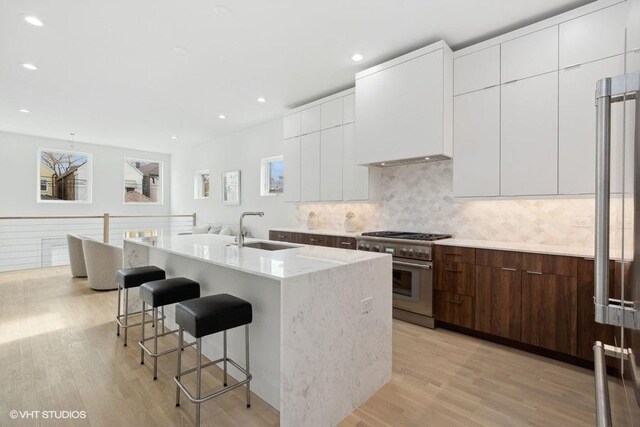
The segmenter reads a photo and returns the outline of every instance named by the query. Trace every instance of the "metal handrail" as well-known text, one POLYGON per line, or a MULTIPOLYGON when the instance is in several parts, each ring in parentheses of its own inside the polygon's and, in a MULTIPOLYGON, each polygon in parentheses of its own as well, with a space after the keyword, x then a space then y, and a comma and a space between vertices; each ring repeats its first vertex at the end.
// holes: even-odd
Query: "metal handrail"
POLYGON ((103 219, 103 243, 109 243, 110 219, 133 218, 192 218, 192 225, 196 226, 197 217, 195 212, 191 214, 161 214, 139 215, 112 215, 108 213, 104 213, 103 215, 79 215, 57 216, 0 216, 0 220, 35 220, 78 219, 103 219))

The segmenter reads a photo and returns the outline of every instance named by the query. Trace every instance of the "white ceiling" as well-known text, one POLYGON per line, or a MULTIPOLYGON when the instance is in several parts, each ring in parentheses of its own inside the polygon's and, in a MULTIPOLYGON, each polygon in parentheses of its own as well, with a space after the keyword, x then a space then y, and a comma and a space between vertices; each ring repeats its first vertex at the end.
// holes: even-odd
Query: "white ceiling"
POLYGON ((227 134, 280 116, 286 109, 354 85, 354 73, 385 60, 441 39, 456 49, 589 2, 585 0, 222 0, 0 0, 0 130, 65 139, 74 131, 77 141, 170 152, 179 147, 210 141, 227 134), (47 24, 40 28, 27 24, 21 17, 26 14, 39 16, 47 24), (351 61, 350 56, 359 51, 366 58, 358 64, 351 61), (40 68, 36 71, 24 70, 20 63, 33 63, 40 68), (260 95, 269 100, 263 105, 255 101, 260 95), (221 113, 228 115, 226 121, 216 118, 221 113), (19 112, 20 107, 32 110, 29 114, 19 112), (187 53, 176 51, 176 47, 188 49, 187 53))

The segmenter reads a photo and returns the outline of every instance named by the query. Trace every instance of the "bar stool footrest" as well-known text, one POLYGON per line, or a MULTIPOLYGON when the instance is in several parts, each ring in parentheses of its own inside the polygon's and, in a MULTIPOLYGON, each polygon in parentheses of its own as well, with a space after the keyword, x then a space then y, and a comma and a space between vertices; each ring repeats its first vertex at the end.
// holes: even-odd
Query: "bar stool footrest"
MULTIPOLYGON (((235 384, 221 388, 208 395, 201 398, 195 398, 178 379, 177 374, 174 378, 174 381, 190 401, 197 404, 205 402, 235 389, 249 383, 252 379, 252 375, 237 363, 230 358, 226 358, 227 363, 228 362, 234 366, 247 377, 243 380, 235 384)), ((201 366, 201 370, 217 363, 224 362, 225 358, 221 358, 202 365, 201 366)), ((182 376, 194 372, 198 369, 196 367, 180 372, 180 376, 182 376)))

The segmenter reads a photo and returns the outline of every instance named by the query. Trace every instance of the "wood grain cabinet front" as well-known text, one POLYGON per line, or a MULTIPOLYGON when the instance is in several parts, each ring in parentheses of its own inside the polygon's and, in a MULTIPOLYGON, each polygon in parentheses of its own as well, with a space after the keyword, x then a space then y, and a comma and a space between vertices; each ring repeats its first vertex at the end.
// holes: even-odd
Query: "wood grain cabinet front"
POLYGON ((469 296, 448 292, 435 290, 434 309, 435 318, 439 321, 468 328, 473 328, 474 320, 474 307, 473 298, 469 296))
POLYGON ((474 325, 476 330, 494 335, 519 341, 521 337, 522 311, 522 296, 521 271, 507 267, 476 266, 476 276, 475 321, 474 325))

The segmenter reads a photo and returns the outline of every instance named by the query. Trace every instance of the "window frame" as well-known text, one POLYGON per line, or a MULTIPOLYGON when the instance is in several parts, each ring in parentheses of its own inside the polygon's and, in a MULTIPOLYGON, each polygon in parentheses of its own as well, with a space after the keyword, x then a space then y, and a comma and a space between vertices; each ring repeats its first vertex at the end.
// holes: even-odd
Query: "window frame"
POLYGON ((260 174, 260 195, 264 197, 274 196, 278 196, 284 194, 284 183, 285 179, 284 170, 284 155, 279 155, 261 159, 260 174), (270 165, 276 161, 281 161, 283 165, 283 175, 282 180, 283 182, 282 191, 276 192, 272 192, 270 188, 270 174, 271 170, 270 165))
POLYGON ((122 197, 123 205, 141 206, 150 205, 164 205, 164 164, 161 160, 137 158, 138 157, 129 157, 125 156, 122 164, 123 166, 121 176, 122 182, 121 180, 122 197), (160 188, 158 194, 158 201, 154 202, 127 202, 126 197, 127 189, 126 191, 125 166, 128 161, 137 161, 151 163, 158 163, 159 167, 159 172, 158 176, 160 181, 160 188))
POLYGON ((84 151, 71 150, 54 148, 40 147, 37 151, 36 164, 37 172, 36 189, 36 203, 55 204, 93 204, 93 164, 92 153, 82 152, 84 151), (41 170, 41 157, 43 152, 64 153, 79 155, 83 156, 87 158, 87 182, 87 196, 86 200, 46 200, 41 198, 41 183, 42 179, 41 170))
POLYGON ((211 174, 210 169, 202 169, 194 172, 194 200, 204 200, 212 198, 212 189, 213 189, 212 185, 211 174), (204 191, 202 177, 205 174, 209 176, 209 194, 205 196, 204 191))

